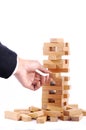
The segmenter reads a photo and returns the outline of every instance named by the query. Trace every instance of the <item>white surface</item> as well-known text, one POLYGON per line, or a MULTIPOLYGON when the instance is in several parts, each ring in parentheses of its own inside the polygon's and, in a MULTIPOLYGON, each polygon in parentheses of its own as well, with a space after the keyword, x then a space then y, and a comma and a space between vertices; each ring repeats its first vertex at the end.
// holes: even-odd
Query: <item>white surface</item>
POLYGON ((75 122, 72 121, 63 121, 59 120, 58 122, 47 122, 43 124, 37 124, 36 121, 26 122, 19 121, 15 121, 7 119, 2 119, 0 122, 0 130, 85 130, 86 128, 86 117, 84 117, 78 122, 73 121, 75 122))

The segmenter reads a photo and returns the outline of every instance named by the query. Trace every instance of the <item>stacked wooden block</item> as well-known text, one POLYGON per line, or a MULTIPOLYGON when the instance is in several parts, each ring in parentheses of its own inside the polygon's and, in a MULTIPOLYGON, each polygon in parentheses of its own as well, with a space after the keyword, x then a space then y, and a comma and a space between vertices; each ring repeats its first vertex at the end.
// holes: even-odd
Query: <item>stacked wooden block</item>
POLYGON ((43 65, 51 72, 50 74, 50 78, 49 82, 44 84, 44 86, 42 86, 42 108, 39 108, 32 106, 26 109, 14 109, 14 111, 5 111, 5 118, 19 121, 31 121, 35 119, 37 123, 45 123, 46 121, 57 122, 58 120, 58 119, 66 121, 66 120, 73 121, 78 121, 84 116, 86 116, 86 110, 80 109, 78 106, 78 104, 68 104, 70 86, 68 82, 69 81, 69 77, 66 75, 69 71, 69 61, 67 57, 68 57, 69 53, 69 43, 65 43, 64 40, 65 39, 58 39, 52 38, 49 43, 44 43, 43 52, 43 54, 48 56, 48 59, 43 61, 43 65), (65 73, 65 76, 62 76, 62 73, 65 73))
POLYGON ((50 39, 50 42, 48 43, 44 43, 43 52, 44 55, 48 55, 48 60, 44 60, 43 62, 44 66, 50 70, 51 74, 50 73, 51 78, 50 82, 45 84, 43 87, 42 92, 42 108, 45 109, 49 106, 50 107, 55 106, 63 109, 64 107, 68 105, 68 99, 69 95, 68 91, 70 88, 69 84, 68 86, 69 77, 65 76, 61 76, 61 73, 66 72, 66 74, 69 70, 69 60, 65 58, 66 59, 62 59, 62 56, 68 56, 69 52, 69 45, 68 43, 64 43, 64 40, 62 39, 50 39))

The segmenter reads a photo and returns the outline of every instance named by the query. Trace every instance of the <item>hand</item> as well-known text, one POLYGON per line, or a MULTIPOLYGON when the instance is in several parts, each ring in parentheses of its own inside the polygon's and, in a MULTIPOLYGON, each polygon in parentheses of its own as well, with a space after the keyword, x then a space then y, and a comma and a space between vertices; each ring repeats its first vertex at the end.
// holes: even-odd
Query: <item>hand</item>
POLYGON ((36 70, 37 69, 45 73, 49 73, 49 71, 41 65, 38 61, 32 60, 26 60, 19 58, 18 59, 18 68, 16 73, 14 74, 15 76, 22 85, 27 88, 32 90, 36 90, 40 88, 44 83, 45 85, 45 82, 47 82, 49 78, 48 76, 43 76, 37 73, 36 70))

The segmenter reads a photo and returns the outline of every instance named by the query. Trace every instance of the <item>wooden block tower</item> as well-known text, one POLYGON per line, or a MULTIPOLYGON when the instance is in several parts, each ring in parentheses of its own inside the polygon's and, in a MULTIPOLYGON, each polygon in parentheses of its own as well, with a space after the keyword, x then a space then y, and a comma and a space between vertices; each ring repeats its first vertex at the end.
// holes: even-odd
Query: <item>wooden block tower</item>
POLYGON ((64 42, 64 39, 58 38, 60 39, 55 38, 51 38, 49 43, 44 43, 43 50, 43 55, 49 56, 48 57, 48 59, 43 61, 43 63, 44 67, 49 68, 47 69, 51 71, 51 80, 42 87, 42 108, 44 109, 48 109, 52 110, 52 108, 56 110, 58 109, 61 110, 65 108, 68 104, 68 99, 69 95, 68 90, 70 89, 70 85, 68 85, 68 84, 69 77, 67 76, 62 76, 62 74, 63 72, 68 73, 69 71, 69 62, 68 58, 61 58, 64 56, 68 56, 69 54, 69 44, 64 42))
POLYGON ((25 121, 30 121, 35 119, 37 123, 44 123, 47 121, 53 122, 57 122, 59 118, 60 119, 66 121, 78 121, 84 116, 86 116, 86 110, 85 110, 78 108, 78 104, 68 104, 69 94, 70 86, 68 81, 69 81, 68 73, 69 71, 69 62, 68 58, 69 52, 69 44, 64 42, 64 39, 51 38, 49 43, 44 43, 43 52, 43 54, 48 56, 47 60, 45 60, 43 61, 43 65, 50 70, 50 78, 49 82, 44 84, 44 86, 42 86, 42 108, 39 108, 32 106, 26 109, 14 109, 14 111, 5 111, 5 118, 20 121, 20 120, 25 121))

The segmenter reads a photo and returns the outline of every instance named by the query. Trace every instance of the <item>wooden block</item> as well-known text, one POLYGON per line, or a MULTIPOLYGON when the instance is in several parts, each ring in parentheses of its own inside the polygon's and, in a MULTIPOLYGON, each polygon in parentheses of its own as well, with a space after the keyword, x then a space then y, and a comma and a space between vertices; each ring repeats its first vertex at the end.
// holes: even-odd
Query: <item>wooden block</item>
POLYGON ((61 103, 66 101, 66 99, 60 98, 62 99, 58 98, 59 99, 55 98, 51 97, 52 98, 46 97, 42 99, 42 101, 48 103, 52 103, 61 104, 61 103))
POLYGON ((56 68, 56 64, 54 63, 53 62, 53 61, 48 60, 44 60, 43 62, 43 66, 47 68, 51 68, 55 69, 56 68))
POLYGON ((58 121, 58 117, 50 117, 50 121, 53 122, 57 122, 58 121))
POLYGON ((69 48, 68 44, 60 43, 44 43, 43 50, 43 55, 52 55, 52 54, 57 56, 61 56, 62 58, 62 55, 69 55, 69 48))
POLYGON ((21 120, 27 122, 27 121, 31 121, 32 119, 32 117, 25 114, 20 114, 21 120))
POLYGON ((69 98, 69 94, 63 94, 63 98, 69 98))
POLYGON ((86 110, 84 110, 82 109, 83 116, 86 116, 86 110))
POLYGON ((48 70, 55 73, 68 72, 69 72, 69 68, 58 68, 54 69, 48 68, 48 70))
POLYGON ((70 52, 68 51, 64 51, 64 55, 70 55, 70 52))
POLYGON ((66 76, 62 77, 64 78, 64 81, 69 81, 70 79, 70 77, 66 76))
POLYGON ((70 85, 64 85, 64 90, 69 90, 70 89, 70 85))
POLYGON ((44 113, 42 109, 41 111, 37 111, 35 112, 29 113, 29 117, 30 116, 34 119, 38 118, 36 117, 44 116, 44 113))
MULTIPOLYGON (((60 100, 58 99, 62 100, 64 98, 68 98, 63 96, 66 96, 64 95, 51 94, 47 94, 43 93, 42 98, 42 99, 51 98, 55 99, 56 100, 60 100)), ((53 92, 53 91, 52 90, 52 92, 53 92)))
POLYGON ((69 47, 69 43, 67 42, 65 42, 64 46, 67 47, 69 47))
POLYGON ((65 108, 68 104, 68 98, 66 102, 65 100, 63 103, 63 105, 65 108))
POLYGON ((77 115, 82 114, 82 110, 80 109, 71 109, 67 110, 64 110, 64 115, 69 116, 77 115))
POLYGON ((68 47, 64 47, 63 50, 65 52, 69 52, 69 47, 67 46, 68 47))
POLYGON ((52 73, 52 72, 49 74, 50 78, 55 79, 62 76, 61 75, 60 73, 52 73))
MULTIPOLYGON (((49 90, 47 91, 52 90, 56 90, 56 93, 60 93, 58 92, 62 93, 63 89, 62 91, 62 86, 43 86, 42 90, 45 91, 49 90), (59 92, 59 90, 60 90, 60 91, 59 92)), ((65 90, 69 89, 69 87, 67 85, 63 88, 65 88, 65 90)))
POLYGON ((41 109, 37 107, 31 106, 30 108, 29 106, 29 111, 32 112, 38 111, 41 110, 41 109))
POLYGON ((46 101, 47 102, 43 101, 42 102, 43 106, 46 105, 47 106, 48 105, 60 107, 63 107, 63 104, 61 103, 49 103, 46 101))
POLYGON ((55 60, 62 59, 62 56, 70 55, 70 53, 68 49, 69 48, 64 48, 64 51, 59 52, 55 52, 49 53, 48 58, 48 60, 55 60))
POLYGON ((67 81, 68 78, 62 76, 54 77, 53 78, 50 74, 50 84, 52 82, 53 83, 54 81, 54 85, 57 86, 62 86, 63 88, 64 85, 68 85, 68 79, 67 81))
MULTIPOLYGON (((43 93, 42 97, 42 101, 45 101, 51 99, 54 99, 55 103, 57 101, 62 101, 68 99, 68 95, 64 94, 66 95, 62 94, 64 95, 51 94, 45 94, 43 93)), ((52 101, 53 100, 51 100, 51 101, 52 101)))
POLYGON ((62 113, 64 108, 60 107, 47 105, 46 109, 52 111, 60 111, 62 113))
POLYGON ((58 95, 58 98, 62 96, 63 95, 63 91, 61 87, 58 87, 58 90, 54 90, 54 89, 49 90, 49 94, 53 94, 58 95))
POLYGON ((14 112, 17 112, 21 114, 29 114, 30 113, 29 109, 14 109, 14 112))
POLYGON ((20 114, 16 112, 9 111, 5 111, 5 118, 7 119, 18 120, 16 121, 20 120, 20 114))
POLYGON ((61 59, 54 61, 48 60, 44 60, 43 63, 44 67, 51 69, 62 68, 60 69, 67 68, 68 68, 69 64, 69 60, 65 59, 61 59))
POLYGON ((59 53, 63 53, 64 43, 59 43, 61 44, 57 43, 58 44, 54 43, 44 43, 43 50, 43 55, 48 55, 53 54, 58 55, 59 53))
POLYGON ((42 109, 47 109, 48 104, 43 102, 42 100, 42 109))
POLYGON ((42 90, 44 91, 55 90, 69 90, 70 89, 70 85, 66 85, 62 86, 43 86, 42 90))
POLYGON ((66 106, 62 103, 49 103, 42 101, 42 108, 45 109, 46 109, 48 105, 51 106, 61 107, 65 107, 66 106))
POLYGON ((73 110, 73 108, 78 109, 78 104, 68 104, 67 108, 70 108, 68 109, 72 108, 73 110))
POLYGON ((51 38, 50 41, 52 43, 60 43, 58 44, 63 43, 64 43, 64 39, 62 38, 51 38))
POLYGON ((72 121, 80 121, 82 119, 83 115, 84 114, 81 114, 77 115, 73 115, 70 117, 72 121))
POLYGON ((59 111, 49 111, 45 110, 44 113, 46 116, 55 117, 60 117, 62 113, 59 111))
POLYGON ((70 117, 68 116, 62 115, 60 118, 61 120, 66 121, 70 120, 70 117))
MULTIPOLYGON (((52 47, 63 48, 64 47, 64 43, 63 42, 59 43, 53 42, 54 43, 49 42, 45 42, 43 48, 47 49, 45 48, 47 48, 51 49, 52 47)), ((61 48, 60 52, 62 50, 61 48)))
POLYGON ((62 55, 59 55, 51 54, 48 56, 48 60, 57 60, 62 58, 60 57, 64 54, 62 52, 62 55))
POLYGON ((39 117, 36 119, 37 123, 45 123, 47 118, 46 116, 42 116, 40 117, 39 117))
POLYGON ((67 107, 66 105, 66 110, 72 109, 72 107, 68 105, 67 107))

